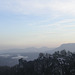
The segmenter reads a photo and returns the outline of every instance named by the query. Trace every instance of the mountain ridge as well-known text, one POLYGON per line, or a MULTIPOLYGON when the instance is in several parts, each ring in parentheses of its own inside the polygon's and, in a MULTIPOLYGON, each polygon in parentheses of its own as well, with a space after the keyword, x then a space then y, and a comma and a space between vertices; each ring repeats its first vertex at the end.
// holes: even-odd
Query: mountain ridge
POLYGON ((75 52, 75 43, 64 43, 66 44, 62 44, 58 47, 50 51, 47 52, 50 53, 54 53, 56 51, 60 51, 65 49, 67 51, 75 52))

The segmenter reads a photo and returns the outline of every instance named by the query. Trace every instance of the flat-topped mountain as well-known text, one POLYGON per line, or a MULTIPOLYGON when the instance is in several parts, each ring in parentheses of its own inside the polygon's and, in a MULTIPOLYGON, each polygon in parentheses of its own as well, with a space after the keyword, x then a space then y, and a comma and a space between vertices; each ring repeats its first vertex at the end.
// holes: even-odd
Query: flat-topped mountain
POLYGON ((56 48, 47 52, 52 53, 56 51, 60 51, 65 49, 67 51, 75 52, 75 43, 65 43, 67 44, 63 44, 56 48))

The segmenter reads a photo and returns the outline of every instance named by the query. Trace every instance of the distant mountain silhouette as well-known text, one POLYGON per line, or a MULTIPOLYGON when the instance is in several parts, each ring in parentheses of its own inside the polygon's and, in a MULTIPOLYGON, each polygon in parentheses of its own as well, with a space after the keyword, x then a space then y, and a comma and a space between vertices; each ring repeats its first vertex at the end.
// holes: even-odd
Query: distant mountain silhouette
POLYGON ((27 47, 29 48, 21 49, 16 48, 5 50, 0 50, 0 54, 7 53, 32 53, 35 52, 33 53, 38 52, 38 53, 48 51, 53 49, 54 48, 43 47, 39 48, 31 47, 27 47))
POLYGON ((60 51, 65 49, 67 51, 75 52, 75 43, 65 43, 67 44, 62 44, 62 45, 52 50, 46 52, 53 53, 56 51, 60 51))
POLYGON ((38 54, 43 52, 44 53, 47 49, 47 51, 51 49, 46 47, 37 48, 33 47, 28 47, 30 48, 21 49, 15 48, 17 49, 12 48, 14 49, 5 50, 1 50, 0 53, 0 66, 6 65, 11 66, 16 65, 14 64, 18 64, 18 59, 22 58, 27 60, 27 61, 36 59, 36 58, 40 55, 38 54))
POLYGON ((39 53, 50 53, 51 54, 55 52, 56 51, 60 51, 65 49, 67 51, 75 52, 75 43, 66 43, 68 44, 63 44, 60 46, 54 49, 52 48, 43 47, 39 48, 31 47, 23 49, 16 49, 4 50, 0 51, 0 66, 4 65, 8 65, 12 66, 18 63, 18 61, 16 61, 20 58, 24 58, 28 61, 36 59, 38 57, 39 53))

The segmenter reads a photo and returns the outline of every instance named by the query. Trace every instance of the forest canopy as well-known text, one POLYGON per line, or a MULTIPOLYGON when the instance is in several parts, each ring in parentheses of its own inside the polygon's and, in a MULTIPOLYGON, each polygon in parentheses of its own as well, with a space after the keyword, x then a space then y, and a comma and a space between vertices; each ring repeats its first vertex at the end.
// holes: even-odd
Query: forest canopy
POLYGON ((37 59, 36 59, 32 61, 23 60, 23 58, 22 58, 18 60, 19 62, 19 64, 16 64, 16 65, 12 67, 6 66, 1 66, 0 69, 0 75, 75 75, 75 53, 73 53, 69 51, 66 52, 66 50, 61 50, 63 51, 57 51, 52 54, 45 53, 44 55, 44 53, 40 53, 37 59))

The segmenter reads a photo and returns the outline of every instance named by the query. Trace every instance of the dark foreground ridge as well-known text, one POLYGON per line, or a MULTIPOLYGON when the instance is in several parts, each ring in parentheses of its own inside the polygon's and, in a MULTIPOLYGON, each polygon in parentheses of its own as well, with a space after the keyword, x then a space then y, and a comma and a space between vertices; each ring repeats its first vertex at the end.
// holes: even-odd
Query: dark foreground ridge
POLYGON ((49 54, 45 53, 47 54, 40 53, 37 59, 36 59, 32 61, 28 61, 21 59, 23 58, 19 59, 19 64, 16 65, 12 67, 4 66, 0 67, 0 75, 75 75, 75 53, 70 52, 70 51, 67 52, 64 50, 60 51, 61 52, 58 51, 53 54, 49 54))

